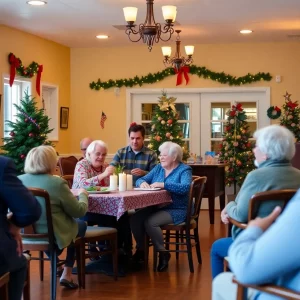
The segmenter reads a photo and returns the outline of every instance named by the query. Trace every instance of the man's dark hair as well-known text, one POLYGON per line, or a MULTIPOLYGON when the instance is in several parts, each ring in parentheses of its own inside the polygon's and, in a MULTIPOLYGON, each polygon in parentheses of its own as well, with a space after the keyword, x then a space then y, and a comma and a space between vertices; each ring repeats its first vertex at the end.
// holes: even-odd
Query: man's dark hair
POLYGON ((131 124, 130 125, 130 126, 128 130, 128 134, 130 137, 130 133, 133 132, 141 132, 143 139, 145 136, 145 128, 141 125, 135 124, 137 123, 133 123, 131 124))

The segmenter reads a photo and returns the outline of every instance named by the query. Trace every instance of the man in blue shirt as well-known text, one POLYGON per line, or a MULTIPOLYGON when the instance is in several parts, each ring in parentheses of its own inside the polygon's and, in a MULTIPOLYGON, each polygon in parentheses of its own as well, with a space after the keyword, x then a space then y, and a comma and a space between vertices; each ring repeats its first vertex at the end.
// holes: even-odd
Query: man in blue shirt
MULTIPOLYGON (((239 282, 247 284, 258 285, 269 283, 273 284, 300 292, 300 237, 299 233, 300 223, 300 189, 297 194, 291 199, 283 213, 278 217, 281 211, 280 207, 276 207, 270 215, 264 218, 257 218, 249 223, 246 230, 240 233, 229 249, 229 260, 230 268, 239 282), (276 219, 276 223, 272 224, 276 219)), ((213 300, 223 300, 236 299, 236 293, 237 289, 236 285, 232 283, 232 273, 222 273, 215 278, 213 282, 213 300)), ((248 299, 267 300, 274 300, 279 298, 270 294, 254 292, 251 288, 248 292, 248 299)))
POLYGON ((130 140, 130 145, 127 146, 118 150, 110 164, 115 167, 119 166, 123 167, 125 172, 130 172, 133 176, 133 184, 135 185, 137 179, 145 175, 154 168, 157 163, 157 154, 152 150, 144 146, 145 128, 141 125, 135 124, 137 123, 132 123, 128 129, 128 133, 130 140))

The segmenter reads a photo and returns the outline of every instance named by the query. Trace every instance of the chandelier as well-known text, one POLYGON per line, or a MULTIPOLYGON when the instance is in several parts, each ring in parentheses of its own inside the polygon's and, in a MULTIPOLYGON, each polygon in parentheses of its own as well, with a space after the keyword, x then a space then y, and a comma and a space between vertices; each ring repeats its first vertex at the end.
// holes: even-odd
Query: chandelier
POLYGON ((185 50, 186 54, 188 57, 186 58, 181 56, 180 47, 181 43, 179 33, 180 35, 181 30, 174 30, 177 34, 176 41, 176 52, 174 57, 170 59, 171 53, 171 47, 162 47, 162 52, 164 56, 164 58, 163 62, 165 65, 170 64, 178 71, 179 71, 181 67, 191 64, 193 60, 192 56, 194 52, 194 46, 185 46, 185 50))
POLYGON ((162 9, 164 19, 166 23, 163 25, 155 22, 153 7, 154 0, 146 0, 147 6, 147 11, 146 18, 144 23, 138 25, 138 30, 135 29, 136 25, 133 23, 136 21, 137 13, 137 8, 133 7, 127 7, 123 8, 125 19, 127 23, 125 32, 129 38, 131 42, 137 42, 141 40, 147 45, 150 52, 155 41, 157 44, 160 40, 165 41, 169 41, 174 31, 173 27, 177 13, 176 6, 163 6, 162 9), (166 34, 166 40, 160 35, 166 34), (138 36, 135 40, 134 36, 138 36))

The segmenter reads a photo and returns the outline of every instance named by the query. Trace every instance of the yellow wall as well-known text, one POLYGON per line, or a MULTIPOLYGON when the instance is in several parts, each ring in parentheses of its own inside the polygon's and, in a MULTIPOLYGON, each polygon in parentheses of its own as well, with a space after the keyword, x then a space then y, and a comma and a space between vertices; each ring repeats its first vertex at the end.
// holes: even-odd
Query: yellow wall
MULTIPOLYGON (((70 48, 61 45, 38 37, 24 32, 0 25, 0 75, 9 74, 10 70, 10 66, 8 62, 8 54, 11 52, 21 59, 24 65, 27 66, 33 61, 43 65, 42 82, 50 83, 59 86, 59 106, 70 106, 70 48)), ((70 137, 70 129, 66 130, 59 130, 59 141, 56 146, 56 150, 60 153, 69 153, 70 151, 69 143, 70 137)), ((32 93, 39 105, 41 105, 41 99, 36 93, 35 89, 36 75, 32 79, 32 93)), ((3 94, 3 87, 1 83, 0 88, 0 94, 3 94)), ((1 114, 0 120, 2 120, 2 112, 1 114)))
MULTIPOLYGON (((155 45, 151 53, 149 53, 146 46, 128 42, 129 47, 71 49, 71 129, 71 152, 79 153, 79 139, 85 136, 90 136, 96 139, 102 139, 109 144, 109 153, 113 153, 120 147, 126 145, 126 137, 124 133, 129 124, 126 124, 126 88, 121 88, 120 96, 115 96, 114 89, 97 91, 89 89, 89 83, 99 78, 103 81, 110 79, 118 79, 144 75, 163 70, 162 56, 160 45, 155 45), (99 124, 102 109, 106 114, 108 119, 105 124, 105 128, 101 129, 99 124)), ((299 74, 300 66, 299 56, 300 48, 300 43, 257 43, 255 44, 223 44, 195 45, 194 64, 206 67, 215 72, 223 71, 235 76, 242 76, 248 73, 269 72, 274 78, 269 82, 258 82, 247 86, 271 87, 271 105, 282 105, 284 101, 283 94, 287 91, 292 94, 292 101, 299 100, 300 96, 299 74), (275 83, 275 75, 282 75, 282 83, 275 83)), ((194 75, 190 75, 190 82, 187 88, 198 88, 227 87, 223 85, 210 80, 201 79, 194 75)), ((174 88, 176 81, 175 75, 153 85, 144 85, 140 88, 174 88)), ((183 85, 178 88, 186 87, 183 85)))

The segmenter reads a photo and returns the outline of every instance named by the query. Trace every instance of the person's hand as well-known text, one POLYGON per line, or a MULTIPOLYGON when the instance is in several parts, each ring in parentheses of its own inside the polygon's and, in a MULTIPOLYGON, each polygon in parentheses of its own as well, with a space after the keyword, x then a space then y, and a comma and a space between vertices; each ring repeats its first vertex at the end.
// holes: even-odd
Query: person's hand
POLYGON ((88 198, 88 193, 85 189, 81 188, 80 190, 79 188, 79 195, 81 194, 85 194, 88 198))
POLYGON ((143 170, 138 168, 133 169, 131 170, 131 174, 137 176, 143 176, 147 173, 143 170))
POLYGON ((108 176, 112 175, 112 173, 113 175, 115 170, 114 166, 109 166, 105 169, 104 173, 108 176))
POLYGON ((14 213, 10 212, 8 213, 7 214, 7 220, 11 219, 13 215, 13 214, 14 213))
POLYGON ((247 227, 255 227, 253 226, 259 227, 264 231, 268 229, 277 218, 280 214, 282 210, 281 207, 277 206, 278 207, 275 207, 271 214, 270 214, 266 217, 262 218, 258 217, 255 219, 249 222, 247 227))
POLYGON ((140 188, 148 188, 149 190, 150 186, 147 182, 143 182, 142 184, 141 182, 140 188))
POLYGON ((162 182, 155 182, 149 186, 152 188, 162 188, 163 190, 164 186, 164 183, 162 182))
POLYGON ((227 213, 226 208, 224 208, 221 213, 221 219, 224 224, 229 224, 229 215, 227 213))
POLYGON ((9 223, 9 231, 11 235, 16 242, 17 246, 17 249, 16 249, 19 256, 22 256, 23 250, 22 240, 20 232, 20 228, 13 224, 14 223, 9 223))

